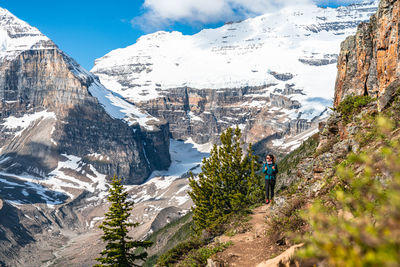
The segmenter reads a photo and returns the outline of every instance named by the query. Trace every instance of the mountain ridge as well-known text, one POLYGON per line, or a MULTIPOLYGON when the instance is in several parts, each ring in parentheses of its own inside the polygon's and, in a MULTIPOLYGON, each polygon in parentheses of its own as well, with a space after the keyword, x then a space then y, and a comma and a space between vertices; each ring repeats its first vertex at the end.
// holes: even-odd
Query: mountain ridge
MULTIPOLYGON (((3 77, 0 82, 3 89, 0 90, 2 117, 5 118, 12 114, 19 115, 18 113, 31 112, 35 109, 47 109, 56 113, 56 124, 58 115, 62 121, 68 122, 69 113, 75 108, 79 109, 83 116, 85 112, 104 113, 103 118, 110 116, 112 120, 125 120, 129 126, 133 126, 133 132, 138 131, 135 138, 132 134, 131 140, 138 139, 131 144, 137 142, 139 145, 141 139, 147 139, 147 144, 140 149, 136 148, 138 155, 136 159, 143 162, 134 172, 125 167, 116 168, 119 163, 110 161, 106 163, 110 167, 102 166, 101 161, 91 162, 108 175, 119 174, 128 178, 137 174, 137 178, 133 178, 131 182, 142 176, 141 181, 148 177, 152 169, 165 168, 169 165, 168 149, 162 148, 164 144, 168 147, 168 126, 164 121, 158 120, 143 112, 133 105, 108 92, 99 82, 96 77, 82 68, 71 58, 63 52, 49 39, 42 34, 35 28, 20 20, 4 9, 1 9, 2 17, 1 30, 7 34, 1 43, 5 44, 2 51, 3 59, 2 67, 3 77), (159 154, 163 156, 157 159, 157 146, 153 146, 156 142, 160 149, 159 154), (151 163, 143 151, 151 153, 151 163), (152 120, 152 126, 147 124, 152 120), (40 46, 45 42, 47 46, 40 46), (162 141, 157 139, 161 137, 162 141)), ((78 153, 80 157, 96 152, 101 147, 106 143, 92 143, 94 150, 83 143, 79 146, 75 146, 75 151, 68 143, 74 135, 71 130, 79 135, 80 124, 68 129, 68 123, 64 125, 54 125, 55 129, 50 134, 59 136, 52 138, 50 149, 66 154, 78 153), (57 147, 64 144, 63 148, 57 147), (63 132, 62 128, 68 130, 63 132)), ((79 137, 91 136, 89 131, 79 137)), ((12 137, 14 131, 8 131, 8 136, 12 137)), ((130 138, 123 138, 128 145, 130 138)), ((94 123, 86 120, 87 126, 94 123)), ((130 162, 130 155, 125 161, 130 162)), ((119 124, 121 129, 126 126, 119 124)), ((3 139, 3 145, 8 141, 3 139)), ((50 168, 54 170, 54 163, 50 168)), ((84 123, 83 119, 78 123, 84 123)), ((76 141, 80 140, 75 136, 76 141)), ((14 153, 12 149, 9 153, 14 153)), ((99 128, 103 127, 98 124, 99 128)), ((89 158, 85 159, 90 162, 89 158)))
MULTIPOLYGON (((57 257, 55 250, 61 248, 66 240, 71 240, 79 234, 88 233, 92 236, 98 234, 92 229, 104 213, 109 177, 115 174, 125 177, 125 184, 142 184, 154 170, 166 170, 170 164, 168 122, 155 118, 114 94, 101 85, 96 76, 83 69, 76 61, 67 55, 37 29, 17 18, 5 9, 0 9, 0 198, 2 204, 0 208, 1 219, 0 230, 0 265, 23 266, 41 265, 57 257)), ((102 245, 100 240, 96 238, 89 250, 96 254, 95 248, 102 245)))
POLYGON ((332 51, 339 50, 339 45, 345 36, 355 32, 356 24, 366 20, 376 11, 376 2, 338 8, 319 8, 315 6, 304 7, 300 10, 284 9, 275 14, 266 14, 237 23, 228 24, 215 29, 205 29, 194 35, 184 35, 178 32, 167 32, 163 31, 143 36, 133 45, 115 50, 96 60, 92 70, 109 89, 123 96, 156 117, 166 119, 169 123, 173 139, 191 140, 200 144, 218 142, 218 136, 223 130, 232 125, 238 125, 244 133, 245 142, 256 144, 257 152, 281 150, 287 152, 297 147, 299 143, 289 147, 281 146, 287 139, 311 128, 316 129, 318 121, 326 117, 333 96, 335 65, 338 55, 332 51), (266 122, 263 118, 273 118, 266 122), (320 75, 313 75, 317 70, 320 75))

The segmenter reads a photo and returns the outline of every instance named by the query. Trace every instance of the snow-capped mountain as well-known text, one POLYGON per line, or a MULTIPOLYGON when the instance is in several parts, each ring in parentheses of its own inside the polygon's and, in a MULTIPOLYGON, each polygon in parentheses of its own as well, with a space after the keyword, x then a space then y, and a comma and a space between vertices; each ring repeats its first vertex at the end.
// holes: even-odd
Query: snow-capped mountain
POLYGON ((92 266, 103 244, 96 227, 107 208, 106 198, 109 177, 116 174, 124 178, 136 203, 135 214, 142 223, 140 239, 151 229, 156 230, 167 222, 157 217, 161 211, 172 206, 164 215, 178 216, 191 206, 184 190, 179 190, 185 180, 174 181, 188 170, 175 170, 179 158, 172 157, 171 173, 166 171, 171 164, 170 152, 178 151, 185 155, 188 146, 193 155, 187 159, 189 169, 198 166, 202 155, 191 144, 173 143, 170 150, 170 141, 168 125, 164 120, 156 118, 104 87, 95 76, 84 69, 37 29, 22 21, 5 9, 0 9, 0 199, 0 265, 15 266, 47 266, 55 263, 61 257, 65 260, 69 256, 54 254, 59 248, 65 253, 66 239, 75 242, 74 236, 91 244, 86 252, 74 258, 75 266, 92 266), (162 194, 166 197, 157 200, 152 207, 148 207, 148 202, 162 194), (157 169, 165 178, 154 176, 157 169), (154 179, 147 181, 152 172, 154 179), (146 195, 156 195, 150 199, 146 195), (143 185, 135 185, 148 181, 143 185))
POLYGON ((15 266, 52 266, 68 259, 69 264, 76 266, 91 266, 102 245, 96 225, 101 221, 107 208, 104 199, 107 188, 107 176, 117 172, 126 177, 128 183, 145 183, 128 187, 131 197, 135 202, 134 220, 141 222, 134 238, 140 238, 186 212, 192 205, 187 195, 189 170, 198 171, 202 157, 207 156, 207 150, 193 143, 214 142, 227 126, 237 124, 244 130, 247 141, 290 149, 316 131, 312 127, 312 118, 318 117, 331 102, 339 42, 348 34, 354 32, 357 23, 366 19, 375 9, 375 4, 365 4, 335 9, 308 7, 303 10, 283 10, 276 14, 269 14, 212 30, 204 30, 193 36, 162 32, 141 37, 135 45, 114 51, 97 61, 93 70, 101 79, 83 69, 37 29, 20 20, 5 9, 0 9, 0 228, 2 235, 0 245, 0 262, 15 266), (287 142, 278 137, 298 134, 287 142), (170 139, 168 124, 163 119, 170 123, 172 137, 186 142, 170 139), (83 252, 82 243, 89 244, 83 252))
POLYGON ((10 60, 14 58, 23 51, 30 50, 38 50, 48 48, 55 48, 54 44, 49 38, 44 35, 36 28, 31 26, 27 23, 19 19, 13 15, 6 9, 0 8, 0 59, 5 59, 10 60))
POLYGON ((185 139, 192 137, 196 142, 202 143, 215 140, 214 134, 219 132, 228 126, 236 124, 245 130, 247 140, 253 142, 261 141, 254 136, 263 132, 265 138, 285 136, 289 132, 298 133, 311 126, 310 122, 321 116, 332 103, 335 82, 336 64, 341 42, 347 36, 354 33, 358 24, 367 20, 377 10, 377 2, 373 2, 334 8, 320 8, 316 6, 304 6, 288 7, 275 13, 267 14, 235 23, 230 23, 216 29, 205 29, 194 35, 184 35, 179 32, 158 32, 140 37, 134 45, 112 51, 96 61, 92 70, 108 88, 148 110, 150 114, 169 120, 173 137, 185 139), (275 118, 277 122, 266 127, 259 122, 264 118, 275 118), (204 128, 212 130, 204 132, 204 128))
POLYGON ((5 9, 0 9, 0 41, 2 48, 0 55, 0 70, 1 74, 0 85, 0 106, 2 113, 0 124, 2 135, 0 139, 0 152, 1 166, 8 166, 3 170, 14 173, 26 172, 43 178, 57 167, 57 161, 62 161, 56 155, 77 156, 81 159, 86 157, 86 163, 90 163, 104 174, 109 175, 117 174, 125 176, 128 182, 139 178, 139 183, 148 177, 152 170, 168 168, 168 127, 160 120, 153 117, 109 91, 102 85, 94 75, 85 70, 56 46, 51 40, 39 32, 39 30, 20 20, 5 9), (159 149, 152 144, 164 135, 165 131, 165 148, 160 148, 166 151, 164 167, 161 158, 154 164, 154 151, 159 149), (116 131, 107 133, 111 127, 120 128, 120 132, 129 132, 125 137, 118 136, 116 131), (107 143, 115 141, 115 154, 107 143), (88 132, 86 128, 98 128, 99 132, 88 132), (30 163, 26 157, 38 158, 30 163), (102 159, 96 158, 94 154, 102 155, 102 159), (96 116, 101 117, 96 121, 92 121, 96 116), (125 149, 130 143, 131 149, 125 149), (102 143, 97 142, 104 138, 102 143))

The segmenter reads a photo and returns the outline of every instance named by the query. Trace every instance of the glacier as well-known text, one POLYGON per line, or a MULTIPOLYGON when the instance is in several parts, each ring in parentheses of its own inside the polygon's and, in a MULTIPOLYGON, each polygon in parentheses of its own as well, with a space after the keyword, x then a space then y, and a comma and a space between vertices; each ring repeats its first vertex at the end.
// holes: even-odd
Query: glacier
MULTIPOLYGON (((270 84, 276 84, 275 88, 284 89, 286 83, 294 84, 303 92, 290 97, 301 103, 301 108, 294 113, 287 110, 288 117, 311 120, 320 115, 332 102, 334 88, 337 58, 341 43, 345 37, 354 33, 358 24, 367 20, 377 10, 377 1, 357 4, 335 8, 323 8, 312 5, 287 7, 274 13, 266 14, 239 22, 227 24, 217 29, 205 29, 194 35, 185 35, 176 31, 171 32, 161 31, 142 36, 133 45, 115 50, 96 60, 92 72, 99 76, 103 85, 133 102, 149 101, 163 96, 163 92, 173 88, 188 87, 198 89, 214 89, 241 88, 249 86, 264 86, 270 84), (288 78, 283 78, 281 74, 289 74, 288 78)), ((272 92, 266 91, 267 96, 272 92)))

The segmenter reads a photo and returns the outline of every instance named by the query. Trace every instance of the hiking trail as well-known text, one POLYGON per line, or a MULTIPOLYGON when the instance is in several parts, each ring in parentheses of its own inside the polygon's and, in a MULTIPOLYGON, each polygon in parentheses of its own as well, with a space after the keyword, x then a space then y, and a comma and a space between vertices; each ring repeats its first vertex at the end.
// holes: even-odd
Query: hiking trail
MULTIPOLYGON (((267 236, 268 225, 266 216, 269 214, 270 205, 263 204, 262 206, 255 208, 248 223, 249 227, 247 231, 243 233, 238 233, 233 236, 224 235, 217 238, 217 242, 225 243, 226 242, 232 242, 233 244, 223 251, 218 253, 212 258, 214 262, 223 263, 223 266, 238 266, 243 267, 252 266, 274 266, 276 265, 271 263, 282 258, 290 258, 293 254, 295 248, 291 248, 284 252, 286 247, 280 247, 273 243, 267 236)), ((209 265, 207 266, 220 266, 219 264, 209 265)))

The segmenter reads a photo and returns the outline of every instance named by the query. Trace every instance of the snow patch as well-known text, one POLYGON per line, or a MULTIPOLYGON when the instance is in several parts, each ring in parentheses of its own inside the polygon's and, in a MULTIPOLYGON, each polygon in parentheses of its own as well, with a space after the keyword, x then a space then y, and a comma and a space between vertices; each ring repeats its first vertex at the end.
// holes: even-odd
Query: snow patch
POLYGON ((56 169, 49 173, 48 179, 44 181, 44 183, 59 191, 62 191, 73 197, 70 193, 63 189, 63 187, 80 189, 82 190, 86 190, 92 193, 96 193, 96 196, 92 197, 91 200, 99 199, 103 198, 107 195, 108 191, 108 186, 106 180, 106 175, 99 173, 92 165, 84 163, 81 158, 73 155, 61 154, 67 159, 64 161, 59 161, 56 169), (83 171, 84 167, 88 167, 93 174, 93 175, 85 172, 85 177, 90 181, 85 181, 68 174, 67 173, 69 169, 83 175, 83 171))
POLYGON ((89 227, 90 229, 94 228, 95 224, 100 221, 104 220, 105 217, 93 217, 90 223, 89 227))
POLYGON ((188 111, 188 115, 191 121, 199 121, 203 122, 203 119, 199 116, 195 115, 191 110, 189 113, 188 111))
POLYGON ((141 126, 148 130, 152 131, 156 128, 148 123, 152 121, 156 122, 160 121, 146 112, 139 109, 139 108, 116 95, 97 82, 93 82, 89 87, 89 91, 93 96, 97 98, 104 108, 109 115, 114 118, 119 119, 126 121, 129 125, 133 125, 137 123, 141 126))
POLYGON ((312 128, 295 136, 287 138, 277 139, 273 140, 272 143, 274 147, 278 147, 282 149, 289 149, 289 151, 292 151, 299 147, 303 142, 313 135, 319 132, 319 128, 312 128))
POLYGON ((189 195, 185 195, 183 196, 176 196, 173 198, 177 201, 177 205, 179 206, 182 205, 188 201, 190 200, 190 199, 189 195))
MULTIPOLYGON (((39 182, 43 181, 40 178, 25 174, 16 175, 3 172, 0 172, 0 175, 4 177, 9 177, 15 179, 15 181, 21 181, 21 183, 11 182, 4 178, 0 178, 0 183, 11 185, 15 187, 23 188, 21 192, 25 197, 29 197, 31 194, 28 193, 26 189, 32 190, 33 191, 40 196, 40 197, 50 208, 54 208, 54 205, 58 205, 63 203, 63 201, 56 197, 60 197, 64 194, 61 192, 53 192, 39 182)), ((19 200, 9 200, 10 202, 18 204, 26 204, 26 202, 19 200)))
POLYGON ((167 171, 155 171, 151 174, 150 179, 157 177, 165 177, 165 181, 159 181, 160 187, 165 187, 163 184, 168 183, 168 179, 175 179, 180 177, 187 172, 193 168, 201 164, 203 158, 208 156, 210 154, 203 152, 199 151, 193 144, 188 141, 184 142, 171 139, 170 142, 170 152, 172 163, 167 171))
POLYGON ((170 196, 171 192, 168 191, 170 186, 178 179, 179 179, 185 175, 190 171, 194 173, 199 173, 202 159, 209 156, 209 153, 199 151, 193 144, 188 142, 178 141, 171 139, 170 142, 170 153, 172 162, 170 168, 165 171, 154 171, 146 182, 140 185, 125 186, 129 191, 136 190, 136 194, 130 196, 135 203, 145 202, 150 200, 154 201, 161 200, 167 192, 171 201, 174 199, 178 206, 186 203, 189 199, 186 192, 190 189, 187 184, 175 192, 172 192, 172 196, 170 196))
POLYGON ((56 119, 56 116, 54 112, 49 112, 46 110, 38 112, 31 114, 25 114, 21 117, 10 116, 5 119, 5 121, 1 124, 7 129, 14 130, 18 129, 20 131, 16 132, 15 136, 20 136, 23 131, 27 128, 34 122, 40 119, 43 119, 52 118, 56 119))

